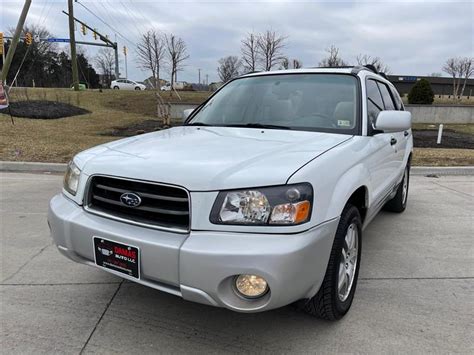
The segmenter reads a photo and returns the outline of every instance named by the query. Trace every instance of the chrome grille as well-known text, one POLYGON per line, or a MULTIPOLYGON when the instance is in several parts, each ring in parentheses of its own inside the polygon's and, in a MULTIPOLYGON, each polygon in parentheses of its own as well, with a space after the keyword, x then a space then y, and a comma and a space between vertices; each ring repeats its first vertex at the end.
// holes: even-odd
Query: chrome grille
POLYGON ((182 231, 187 231, 189 228, 189 196, 186 190, 177 187, 148 182, 125 179, 105 176, 93 176, 90 181, 87 197, 85 203, 85 207, 87 211, 109 217, 147 226, 182 231), (122 203, 120 197, 125 193, 133 192, 140 197, 141 201, 140 205, 136 207, 130 207, 122 203))

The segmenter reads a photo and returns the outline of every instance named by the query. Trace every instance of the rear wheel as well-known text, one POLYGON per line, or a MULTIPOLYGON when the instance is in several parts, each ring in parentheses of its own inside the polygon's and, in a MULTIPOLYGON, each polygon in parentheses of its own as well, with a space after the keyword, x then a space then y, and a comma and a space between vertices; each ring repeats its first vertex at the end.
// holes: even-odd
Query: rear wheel
POLYGON ((410 167, 408 164, 405 168, 403 179, 398 188, 395 196, 389 201, 388 201, 384 207, 384 209, 390 211, 400 213, 406 209, 408 194, 409 183, 410 167))
POLYGON ((343 317, 348 311, 352 303, 357 283, 360 262, 361 248, 361 230, 362 224, 360 214, 357 208, 351 205, 347 205, 342 213, 335 237, 326 273, 322 284, 317 294, 304 304, 304 310, 310 314, 328 320, 337 320, 343 317))

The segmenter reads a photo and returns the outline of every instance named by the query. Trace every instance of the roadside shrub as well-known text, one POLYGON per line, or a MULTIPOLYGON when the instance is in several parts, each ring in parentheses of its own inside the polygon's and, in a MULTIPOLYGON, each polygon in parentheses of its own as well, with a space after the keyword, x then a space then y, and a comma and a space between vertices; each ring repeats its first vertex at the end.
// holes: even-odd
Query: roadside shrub
POLYGON ((432 104, 434 100, 434 93, 428 80, 422 79, 415 83, 415 85, 411 89, 408 95, 408 104, 432 104))

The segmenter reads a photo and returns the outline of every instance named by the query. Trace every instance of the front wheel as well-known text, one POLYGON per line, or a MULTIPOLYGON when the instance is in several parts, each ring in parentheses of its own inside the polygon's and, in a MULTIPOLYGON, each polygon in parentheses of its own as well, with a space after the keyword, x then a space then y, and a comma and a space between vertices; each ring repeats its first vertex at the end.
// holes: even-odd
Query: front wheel
POLYGON ((395 196, 389 201, 388 201, 384 207, 385 210, 393 212, 401 213, 406 209, 408 194, 409 182, 410 170, 410 166, 408 165, 405 167, 403 179, 398 188, 395 196))
POLYGON ((362 224, 360 214, 357 208, 349 204, 344 209, 337 229, 326 273, 322 284, 317 294, 304 304, 304 310, 310 314, 328 320, 337 320, 343 317, 348 311, 352 303, 356 287, 360 265, 362 224))
POLYGON ((141 90, 140 87, 135 87, 136 92, 137 90, 140 91, 141 90))
POLYGON ((113 89, 115 90, 119 90, 119 87, 118 86, 114 86, 113 89))

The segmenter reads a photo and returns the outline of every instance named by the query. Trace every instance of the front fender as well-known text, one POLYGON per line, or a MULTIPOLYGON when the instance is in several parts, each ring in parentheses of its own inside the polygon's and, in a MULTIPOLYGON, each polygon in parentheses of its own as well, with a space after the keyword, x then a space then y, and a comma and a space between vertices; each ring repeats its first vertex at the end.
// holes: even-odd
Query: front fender
POLYGON ((345 206, 353 193, 361 187, 365 187, 366 192, 365 197, 365 207, 369 207, 371 199, 370 192, 370 178, 368 169, 362 164, 357 164, 340 176, 340 177, 334 187, 332 194, 328 200, 328 207, 325 219, 328 220, 340 216, 345 206))
POLYGON ((294 174, 288 182, 290 183, 305 182, 309 182, 313 185, 314 195, 313 210, 311 218, 311 224, 317 225, 334 218, 339 217, 351 195, 361 186, 366 186, 369 193, 366 197, 366 206, 370 206, 371 197, 370 193, 371 189, 371 177, 365 163, 369 148, 365 137, 354 137, 354 138, 335 147, 305 166, 294 174))

